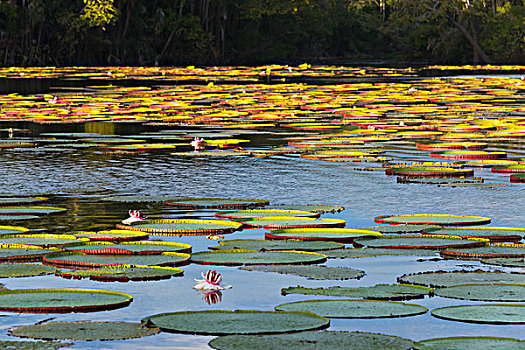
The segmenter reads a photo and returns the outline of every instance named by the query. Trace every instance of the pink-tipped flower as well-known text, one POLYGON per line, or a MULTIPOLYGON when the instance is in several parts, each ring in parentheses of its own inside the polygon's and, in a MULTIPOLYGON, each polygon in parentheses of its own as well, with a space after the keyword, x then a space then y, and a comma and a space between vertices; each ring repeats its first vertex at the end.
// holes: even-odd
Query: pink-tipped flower
POLYGON ((140 211, 138 210, 129 210, 128 212, 130 216, 129 218, 122 221, 123 224, 130 224, 134 222, 146 220, 147 217, 143 217, 140 211))
POLYGON ((204 148, 204 144, 203 146, 204 139, 199 137, 195 137, 193 141, 191 142, 191 146, 193 146, 196 151, 199 150, 203 150, 204 148))
POLYGON ((228 289, 232 286, 223 286, 225 287, 220 286, 221 280, 222 282, 222 277, 220 273, 218 273, 214 270, 208 270, 205 274, 201 272, 202 280, 194 279, 199 283, 192 288, 199 290, 219 290, 228 289))

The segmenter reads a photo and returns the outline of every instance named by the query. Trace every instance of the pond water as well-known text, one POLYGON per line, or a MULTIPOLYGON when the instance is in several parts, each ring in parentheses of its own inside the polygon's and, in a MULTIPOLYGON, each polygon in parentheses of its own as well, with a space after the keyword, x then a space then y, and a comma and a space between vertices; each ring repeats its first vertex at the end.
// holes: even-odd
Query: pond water
MULTIPOLYGON (((96 149, 71 149, 56 152, 0 150, 0 193, 41 195, 50 196, 52 205, 66 207, 69 214, 19 222, 20 226, 62 233, 78 230, 97 230, 111 228, 125 218, 129 209, 139 209, 151 218, 214 217, 214 210, 191 211, 170 209, 154 203, 127 204, 106 201, 104 197, 116 195, 166 195, 190 197, 258 198, 269 200, 271 204, 331 204, 346 207, 343 212, 324 214, 322 218, 340 218, 346 220, 346 227, 374 226, 373 217, 388 214, 436 213, 492 217, 492 226, 524 227, 525 186, 521 184, 508 184, 508 175, 491 174, 490 169, 476 169, 476 174, 497 187, 458 187, 397 183, 395 177, 386 176, 383 171, 361 171, 355 167, 377 167, 373 163, 360 165, 310 160, 293 155, 285 155, 263 158, 242 156, 219 158, 183 158, 164 153, 124 154, 106 153, 96 149)), ((320 281, 280 274, 243 271, 236 267, 214 267, 233 288, 223 291, 220 303, 208 305, 201 294, 192 289, 196 278, 210 267, 193 264, 183 267, 184 276, 162 281, 117 283, 107 283, 84 280, 68 280, 53 276, 0 279, 7 289, 28 288, 95 288, 130 293, 134 299, 130 306, 111 311, 65 314, 4 314, 0 319, 0 339, 15 340, 5 332, 13 326, 30 325, 51 317, 56 321, 75 321, 80 320, 137 322, 147 316, 159 313, 189 310, 231 310, 238 309, 271 310, 278 304, 315 298, 302 295, 281 296, 281 288, 299 285, 308 287, 349 286, 369 286, 381 283, 395 283, 397 277, 409 273, 440 270, 475 269, 515 271, 520 269, 491 267, 480 262, 411 257, 374 257, 354 259, 329 259, 325 265, 349 267, 365 271, 366 275, 358 280, 334 281, 320 281)), ((366 331, 400 336, 414 340, 453 336, 499 336, 525 339, 524 326, 470 324, 437 319, 427 313, 415 317, 383 319, 332 319, 329 330, 366 331)), ((118 341, 76 342, 72 348, 128 349, 206 349, 212 337, 161 333, 150 337, 118 341)), ((427 153, 406 145, 386 145, 387 155, 398 161, 431 161, 427 153)), ((164 240, 191 244, 194 252, 205 250, 218 243, 202 237, 155 237, 164 240)), ((481 303, 435 297, 410 301, 431 309, 444 306, 481 303)), ((241 135, 253 141, 250 145, 265 148, 281 143, 279 136, 256 133, 241 135)), ((225 239, 263 238, 265 229, 239 231, 228 235, 225 239)), ((145 131, 143 126, 121 125, 129 134, 145 131)), ((38 126, 33 133, 43 131, 46 127, 38 126)), ((518 148, 516 155, 524 154, 518 148)))

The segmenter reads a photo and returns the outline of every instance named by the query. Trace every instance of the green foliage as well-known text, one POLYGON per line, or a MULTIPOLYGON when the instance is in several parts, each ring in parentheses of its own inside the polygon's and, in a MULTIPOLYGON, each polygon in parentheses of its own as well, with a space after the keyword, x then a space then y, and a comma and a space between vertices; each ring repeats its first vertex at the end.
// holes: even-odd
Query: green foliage
POLYGON ((113 4, 113 0, 83 0, 85 6, 80 17, 82 19, 88 22, 90 27, 101 27, 104 31, 106 25, 113 24, 116 20, 118 12, 113 4))

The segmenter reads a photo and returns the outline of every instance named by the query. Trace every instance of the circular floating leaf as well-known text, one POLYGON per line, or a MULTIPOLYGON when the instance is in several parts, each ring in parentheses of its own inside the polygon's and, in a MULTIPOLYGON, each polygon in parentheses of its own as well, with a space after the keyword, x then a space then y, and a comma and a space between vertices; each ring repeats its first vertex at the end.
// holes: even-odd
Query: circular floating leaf
POLYGON ((304 277, 314 280, 336 280, 359 279, 363 277, 366 274, 362 271, 350 268, 340 267, 330 267, 315 265, 285 265, 271 266, 267 265, 263 266, 259 265, 255 265, 251 266, 246 266, 239 268, 243 270, 265 272, 271 272, 283 274, 287 274, 304 277))
POLYGON ((284 333, 327 328, 330 323, 329 319, 307 312, 287 312, 265 311, 239 310, 232 311, 226 310, 215 310, 211 311, 189 311, 159 314, 147 317, 143 321, 150 325, 154 325, 158 327, 163 331, 179 333, 184 333, 204 335, 252 334, 261 334, 284 333))
POLYGON ((436 288, 440 288, 466 284, 492 284, 496 283, 509 284, 523 284, 523 275, 521 274, 498 272, 472 271, 454 271, 452 272, 440 271, 428 272, 406 275, 397 278, 398 282, 411 284, 422 285, 436 288))
POLYGON ((464 305, 438 308, 431 311, 431 313, 434 317, 461 322, 496 324, 525 324, 525 305, 517 304, 483 304, 481 305, 464 305))
POLYGON ((294 287, 285 288, 280 291, 282 295, 291 294, 320 295, 354 298, 385 300, 406 300, 419 298, 423 298, 424 296, 433 295, 433 289, 425 287, 411 285, 399 284, 390 285, 388 284, 380 284, 370 287, 357 287, 353 288, 349 287, 339 287, 339 286, 324 288, 307 288, 298 286, 294 287))
POLYGON ((284 204, 280 205, 273 205, 266 208, 271 209, 294 210, 300 210, 304 211, 320 213, 321 214, 329 212, 339 212, 345 209, 344 207, 332 205, 316 204, 307 204, 303 205, 297 204, 298 205, 290 204, 284 204))
POLYGON ((119 292, 93 289, 65 289, 25 289, 0 291, 0 311, 14 312, 51 313, 89 312, 114 309, 124 307, 129 305, 133 299, 131 295, 119 292))
POLYGON ((216 213, 215 216, 219 218, 238 219, 250 218, 259 217, 273 217, 277 216, 298 217, 307 217, 316 218, 321 215, 318 213, 305 211, 295 210, 271 209, 255 209, 251 210, 228 211, 216 213))
POLYGON ((443 288, 439 288, 435 290, 435 295, 449 298, 482 301, 520 302, 525 301, 525 285, 509 284, 472 284, 468 285, 460 285, 443 288))
POLYGON ((178 208, 185 209, 202 209, 206 208, 219 209, 239 209, 250 208, 267 205, 269 202, 265 200, 255 199, 231 198, 188 198, 190 199, 171 201, 166 201, 165 205, 178 208))
POLYGON ((24 205, 27 204, 35 204, 47 202, 49 199, 45 197, 0 197, 0 206, 24 205))
POLYGON ((40 219, 40 217, 35 215, 0 215, 0 221, 14 221, 23 220, 40 219))
POLYGON ((272 251, 262 252, 254 250, 238 249, 223 249, 225 250, 198 252, 191 255, 191 261, 198 264, 213 265, 229 265, 233 266, 248 265, 270 265, 293 264, 309 264, 318 263, 326 261, 326 256, 319 253, 299 251, 272 251))
POLYGON ((102 231, 95 232, 87 231, 79 231, 71 233, 76 237, 79 238, 87 238, 94 241, 120 242, 133 241, 147 240, 149 238, 149 234, 147 233, 128 230, 106 230, 102 231))
POLYGON ((423 306, 392 301, 367 300, 357 299, 349 299, 345 300, 311 300, 282 304, 274 308, 279 311, 301 311, 312 312, 325 317, 336 318, 383 318, 402 317, 418 315, 426 313, 429 310, 423 306))
POLYGON ((156 334, 161 330, 157 328, 149 328, 140 323, 110 322, 75 321, 77 322, 56 322, 18 327, 10 330, 8 334, 23 338, 42 339, 91 341, 96 340, 118 340, 135 338, 139 338, 156 334))
POLYGON ((474 170, 470 169, 460 169, 445 167, 397 167, 395 168, 390 168, 385 170, 385 174, 388 175, 406 176, 415 177, 457 177, 474 176, 474 170))
POLYGON ((487 239, 479 239, 475 238, 471 239, 463 239, 459 237, 447 236, 449 238, 442 238, 436 235, 384 235, 380 237, 372 239, 358 239, 354 240, 354 245, 357 247, 361 247, 365 246, 371 248, 391 248, 414 249, 431 249, 462 248, 479 247, 485 245, 489 242, 487 239))
POLYGON ((220 246, 210 248, 213 249, 245 249, 261 251, 274 250, 290 250, 313 251, 320 251, 344 248, 344 244, 333 242, 312 241, 290 240, 276 240, 252 239, 239 239, 237 240, 219 241, 220 246))
POLYGON ((259 228, 264 227, 265 229, 272 230, 294 228, 315 228, 338 227, 345 227, 345 220, 339 219, 322 219, 281 216, 270 216, 268 217, 257 217, 242 219, 235 219, 240 223, 248 227, 259 228))
POLYGON ((515 174, 510 176, 510 182, 513 183, 524 183, 525 181, 525 174, 515 174))
POLYGON ((472 151, 467 150, 463 151, 446 151, 430 153, 429 156, 432 158, 439 158, 457 160, 466 160, 487 159, 499 159, 506 158, 507 154, 504 152, 496 152, 476 151, 472 151))
POLYGON ((525 342, 517 339, 494 337, 452 337, 448 338, 438 338, 425 340, 414 343, 415 349, 422 350, 440 350, 444 349, 451 350, 478 349, 505 350, 519 350, 525 347, 525 342))
POLYGON ((460 228, 444 228, 427 232, 431 235, 439 235, 444 236, 449 235, 458 236, 464 238, 486 238, 492 241, 516 241, 521 239, 521 237, 525 236, 525 228, 497 227, 462 227, 460 228))
POLYGON ((53 207, 47 206, 5 206, 0 208, 0 215, 31 215, 40 216, 58 214, 63 214, 67 212, 66 208, 53 207))
POLYGON ((384 256, 435 256, 438 252, 433 250, 409 249, 397 249, 369 248, 364 249, 362 248, 354 248, 352 249, 344 249, 332 250, 323 252, 327 257, 332 259, 336 258, 345 259, 373 257, 384 256))
POLYGON ((133 203, 142 203, 163 202, 173 200, 180 200, 187 199, 184 197, 171 196, 167 195, 161 196, 139 195, 128 195, 126 196, 114 196, 102 197, 101 200, 106 201, 120 202, 133 203))
POLYGON ((379 216, 373 219, 375 222, 383 224, 391 224, 395 225, 400 224, 422 224, 446 226, 458 226, 481 225, 490 223, 491 219, 486 217, 474 216, 465 216, 442 214, 408 214, 406 215, 391 215, 379 216))
POLYGON ((397 177, 397 183, 410 183, 429 184, 448 185, 446 186, 459 185, 465 185, 472 184, 473 187, 476 184, 483 184, 484 181, 483 178, 453 178, 455 177, 449 178, 448 177, 442 178, 426 178, 404 177, 397 177))
POLYGON ((365 237, 376 237, 382 235, 376 231, 357 229, 333 228, 291 228, 287 229, 274 230, 269 233, 265 233, 265 238, 270 239, 281 239, 310 240, 315 241, 319 240, 341 242, 351 242, 355 239, 365 237))
POLYGON ((69 347, 73 345, 73 343, 64 343, 48 341, 12 341, 0 340, 0 348, 7 350, 52 350, 57 349, 63 347, 69 347))
POLYGON ((0 226, 0 236, 8 234, 18 234, 29 231, 29 229, 23 227, 15 226, 0 226))
POLYGON ((56 252, 62 249, 56 248, 42 248, 37 246, 14 244, 0 244, 0 262, 19 261, 40 261, 44 255, 56 252))
POLYGON ((509 267, 525 267, 525 258, 491 258, 487 259, 482 259, 481 262, 486 264, 502 266, 509 267))
POLYGON ((457 250, 451 248, 440 252, 441 256, 447 258, 465 260, 479 260, 485 258, 506 258, 525 257, 525 244, 497 243, 490 245, 490 246, 457 250))
POLYGON ((221 220, 206 220, 184 219, 179 219, 177 220, 149 220, 133 223, 129 225, 122 225, 118 224, 117 228, 128 230, 133 230, 147 232, 153 235, 196 235, 219 234, 231 233, 239 229, 243 225, 236 222, 221 220))
POLYGON ((0 278, 21 277, 39 276, 43 275, 47 275, 55 273, 56 269, 54 267, 37 264, 30 264, 8 263, 2 263, 0 266, 0 278))
POLYGON ((88 254, 77 252, 65 252, 63 253, 49 254, 42 259, 44 263, 55 266, 73 266, 96 267, 123 265, 141 265, 174 266, 184 265, 190 258, 190 254, 168 252, 156 255, 101 255, 88 254))
POLYGON ((159 254, 165 252, 174 252, 187 253, 191 252, 191 245, 173 242, 151 241, 141 241, 139 242, 123 242, 119 244, 114 244, 103 242, 92 242, 81 245, 70 246, 64 248, 68 251, 76 251, 91 254, 108 254, 112 255, 127 254, 159 254))
POLYGON ((513 174, 520 173, 525 173, 525 164, 516 164, 518 165, 513 165, 498 167, 493 167, 490 172, 499 173, 504 173, 508 174, 509 173, 513 174))
POLYGON ((421 225, 403 224, 398 225, 380 226, 362 227, 358 229, 377 231, 381 233, 393 234, 408 233, 420 233, 424 231, 426 232, 430 232, 433 230, 438 230, 442 228, 441 226, 433 225, 421 225))
POLYGON ((241 350, 248 349, 255 350, 276 349, 299 350, 332 349, 345 349, 350 350, 373 349, 406 350, 412 349, 414 343, 410 340, 393 336, 379 334, 358 332, 330 331, 308 331, 296 333, 275 335, 232 335, 219 337, 210 341, 209 345, 214 349, 229 350, 241 350))
POLYGON ((84 242, 89 240, 86 238, 82 238, 80 239, 72 235, 41 234, 11 234, 7 235, 0 235, 0 244, 21 244, 37 246, 44 247, 59 247, 70 244, 80 242, 84 242))
POLYGON ((90 278, 88 279, 104 282, 110 282, 117 281, 121 282, 134 281, 143 281, 167 279, 171 278, 173 276, 182 276, 184 271, 178 268, 162 266, 130 265, 115 265, 110 267, 103 267, 94 269, 70 271, 64 271, 58 270, 54 275, 69 279, 75 279, 90 278))

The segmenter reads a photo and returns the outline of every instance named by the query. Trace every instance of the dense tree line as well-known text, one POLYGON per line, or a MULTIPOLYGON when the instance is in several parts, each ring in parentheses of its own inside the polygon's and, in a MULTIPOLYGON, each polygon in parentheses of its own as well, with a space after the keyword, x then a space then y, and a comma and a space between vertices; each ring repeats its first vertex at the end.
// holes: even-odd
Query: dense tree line
POLYGON ((0 65, 187 65, 258 64, 272 62, 318 61, 324 58, 352 61, 378 60, 403 61, 421 61, 439 63, 525 63, 525 7, 522 0, 170 0, 0 0, 0 65))

